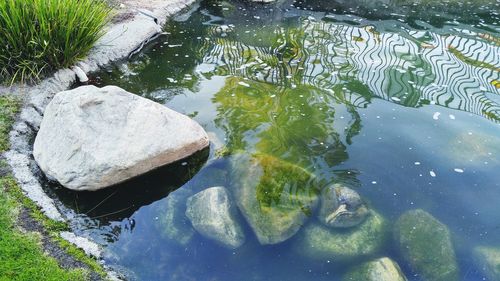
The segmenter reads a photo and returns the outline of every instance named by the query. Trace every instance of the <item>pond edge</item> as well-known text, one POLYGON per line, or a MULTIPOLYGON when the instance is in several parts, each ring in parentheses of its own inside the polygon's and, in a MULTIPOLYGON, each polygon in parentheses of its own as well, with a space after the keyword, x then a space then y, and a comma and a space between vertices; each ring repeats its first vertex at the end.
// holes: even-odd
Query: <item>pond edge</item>
MULTIPOLYGON (((40 126, 45 109, 56 93, 69 89, 78 79, 81 75, 80 71, 87 73, 97 71, 109 63, 126 58, 139 51, 142 47, 161 33, 162 28, 168 19, 192 6, 195 0, 176 0, 166 1, 159 5, 146 0, 142 0, 136 5, 120 5, 115 16, 123 16, 125 19, 109 24, 103 36, 99 39, 86 58, 70 68, 58 70, 52 75, 34 85, 15 84, 10 86, 0 86, 0 96, 11 94, 16 97, 23 99, 22 108, 9 134, 10 149, 1 155, 7 160, 14 177, 25 195, 50 219, 57 222, 68 222, 72 216, 71 211, 67 214, 60 211, 62 204, 57 204, 43 189, 40 182, 40 172, 32 154, 32 141, 40 126)), ((58 234, 61 238, 81 249, 88 255, 99 259, 101 255, 99 245, 88 238, 79 236, 74 233, 65 231, 58 234)), ((108 268, 108 278, 112 280, 120 280, 119 276, 108 268)))

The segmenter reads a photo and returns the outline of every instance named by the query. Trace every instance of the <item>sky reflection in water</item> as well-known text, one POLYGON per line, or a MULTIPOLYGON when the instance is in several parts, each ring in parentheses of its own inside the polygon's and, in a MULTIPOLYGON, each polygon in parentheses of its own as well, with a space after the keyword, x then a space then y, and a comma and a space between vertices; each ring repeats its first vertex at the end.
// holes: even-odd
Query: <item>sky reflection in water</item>
MULTIPOLYGON (((184 15, 168 23, 164 34, 131 60, 113 65, 92 77, 98 85, 113 84, 161 103, 194 118, 211 134, 212 142, 209 154, 195 157, 136 185, 148 190, 163 189, 147 200, 138 200, 131 211, 109 215, 120 208, 113 191, 95 196, 56 191, 70 207, 75 208, 78 219, 73 226, 79 233, 92 236, 106 245, 106 262, 141 280, 339 280, 347 265, 328 261, 311 261, 292 251, 293 239, 274 246, 260 247, 251 230, 246 226, 247 241, 242 248, 230 252, 197 234, 189 244, 181 246, 164 238, 159 220, 165 215, 165 196, 172 190, 182 198, 211 186, 224 185, 230 189, 228 155, 241 151, 265 153, 305 168, 314 174, 323 186, 340 181, 356 189, 372 208, 393 222, 405 210, 423 208, 447 225, 452 231, 463 280, 479 280, 482 276, 471 260, 471 248, 480 244, 500 246, 500 216, 498 212, 500 154, 500 49, 498 15, 489 8, 477 8, 478 14, 436 14, 439 7, 425 12, 413 7, 386 8, 377 13, 370 9, 340 6, 323 6, 315 0, 266 6, 224 2, 203 2, 188 15, 184 15)), ((388 245, 380 254, 389 256, 398 261, 411 280, 416 280, 392 246, 388 245)))

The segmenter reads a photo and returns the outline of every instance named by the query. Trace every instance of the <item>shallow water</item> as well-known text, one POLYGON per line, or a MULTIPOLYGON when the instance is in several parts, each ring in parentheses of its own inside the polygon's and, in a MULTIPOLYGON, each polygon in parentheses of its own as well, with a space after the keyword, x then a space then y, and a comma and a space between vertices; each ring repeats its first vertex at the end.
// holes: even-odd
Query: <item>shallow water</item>
MULTIPOLYGON (((48 184, 75 214, 74 228, 79 234, 91 236, 105 246, 105 262, 137 280, 339 280, 347 269, 373 257, 388 256, 397 261, 410 280, 420 280, 400 256, 390 237, 382 249, 370 257, 359 257, 349 261, 313 260, 303 256, 294 246, 301 232, 281 244, 261 246, 241 216, 247 239, 243 246, 235 250, 228 250, 198 234, 186 245, 167 239, 160 222, 166 213, 166 199, 171 196, 185 198, 208 187, 221 185, 234 190, 234 182, 229 180, 231 155, 240 151, 264 153, 297 165, 311 172, 323 186, 333 183, 344 183, 358 191, 371 208, 393 223, 405 210, 423 208, 448 226, 451 232, 460 268, 461 280, 482 280, 484 275, 473 261, 471 251, 477 245, 500 246, 500 215, 498 204, 500 196, 500 51, 498 2, 489 7, 475 7, 476 14, 462 7, 446 14, 439 6, 422 8, 386 6, 378 12, 353 6, 340 5, 323 6, 319 1, 285 2, 268 6, 206 1, 168 23, 164 34, 132 58, 93 75, 94 83, 101 86, 112 84, 151 99, 192 117, 202 125, 213 139, 209 150, 129 184, 127 191, 113 189, 98 193, 72 193, 48 184)), ((314 213, 308 220, 315 221, 314 213)))

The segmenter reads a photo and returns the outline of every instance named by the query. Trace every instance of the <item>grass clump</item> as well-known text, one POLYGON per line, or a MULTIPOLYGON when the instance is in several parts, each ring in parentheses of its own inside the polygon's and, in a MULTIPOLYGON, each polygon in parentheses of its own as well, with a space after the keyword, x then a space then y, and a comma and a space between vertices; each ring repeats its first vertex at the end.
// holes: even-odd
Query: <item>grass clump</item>
POLYGON ((77 61, 85 56, 102 34, 103 28, 108 21, 111 8, 101 0, 1 0, 0 5, 0 45, 4 49, 0 54, 0 81, 35 81, 42 75, 59 68, 69 67, 77 61))

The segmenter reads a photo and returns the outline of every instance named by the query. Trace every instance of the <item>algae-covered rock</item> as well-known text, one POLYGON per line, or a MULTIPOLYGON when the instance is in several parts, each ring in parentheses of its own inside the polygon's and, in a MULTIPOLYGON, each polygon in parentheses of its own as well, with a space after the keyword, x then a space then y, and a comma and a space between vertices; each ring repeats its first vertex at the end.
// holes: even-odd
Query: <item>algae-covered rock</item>
POLYGON ((318 192, 313 175, 302 168, 268 155, 263 154, 247 155, 242 154, 235 156, 233 163, 232 184, 238 206, 259 240, 260 244, 274 244, 282 242, 293 236, 300 228, 311 214, 316 201, 318 192))
POLYGON ((186 215, 190 220, 194 228, 201 234, 220 243, 225 246, 232 249, 237 248, 243 244, 245 240, 245 236, 237 218, 237 211, 230 199, 228 192, 225 188, 220 186, 206 189, 188 198, 187 203, 186 215))
POLYGON ((321 193, 321 206, 318 214, 318 218, 325 226, 346 228, 355 226, 361 223, 367 218, 370 213, 369 209, 366 206, 357 192, 349 188, 339 184, 334 184, 323 189, 321 193))
POLYGON ((420 209, 405 212, 397 221, 394 230, 394 236, 402 255, 416 273, 420 274, 424 280, 433 281, 450 281, 459 279, 459 270, 449 231, 447 227, 430 214, 420 209))
POLYGON ((159 207, 160 211, 158 218, 158 227, 162 236, 167 239, 175 242, 181 245, 185 245, 189 243, 194 234, 194 230, 191 226, 191 224, 185 215, 185 205, 187 198, 191 193, 183 189, 179 189, 169 194, 164 203, 159 207))
POLYGON ((355 227, 346 229, 334 229, 326 227, 318 223, 313 223, 304 228, 300 238, 297 242, 296 250, 311 258, 322 259, 348 260, 360 256, 370 255, 376 253, 383 245, 387 237, 387 224, 384 218, 374 211, 363 223, 355 227))
POLYGON ((407 281, 406 277, 401 270, 398 264, 386 256, 360 265, 346 273, 343 277, 342 281, 407 281))
POLYGON ((232 3, 229 1, 221 1, 219 5, 221 8, 221 12, 224 18, 230 17, 231 16, 237 11, 237 7, 232 3))
POLYGON ((477 265, 485 274, 489 279, 487 280, 494 281, 500 281, 500 247, 493 247, 479 246, 474 248, 474 259, 477 265))

